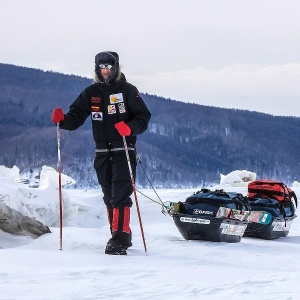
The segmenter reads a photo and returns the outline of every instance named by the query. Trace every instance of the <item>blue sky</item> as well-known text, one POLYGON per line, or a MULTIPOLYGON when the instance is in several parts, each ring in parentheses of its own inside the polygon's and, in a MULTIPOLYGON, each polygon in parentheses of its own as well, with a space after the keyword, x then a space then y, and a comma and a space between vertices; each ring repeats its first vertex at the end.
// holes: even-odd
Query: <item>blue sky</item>
POLYGON ((89 77, 93 76, 94 56, 101 51, 112 50, 118 52, 123 70, 129 82, 137 86, 140 91, 186 102, 223 107, 246 109, 281 115, 300 116, 299 104, 300 98, 300 44, 299 40, 300 28, 300 0, 263 0, 192 0, 186 1, 170 0, 158 1, 132 0, 128 1, 120 0, 64 0, 39 1, 35 0, 0 0, 0 36, 1 40, 0 55, 0 62, 89 77))

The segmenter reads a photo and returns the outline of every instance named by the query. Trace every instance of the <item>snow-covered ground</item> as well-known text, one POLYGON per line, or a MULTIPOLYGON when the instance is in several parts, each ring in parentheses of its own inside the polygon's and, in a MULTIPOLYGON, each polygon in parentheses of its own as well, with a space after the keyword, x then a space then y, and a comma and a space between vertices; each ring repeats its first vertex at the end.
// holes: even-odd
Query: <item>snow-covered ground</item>
MULTIPOLYGON (((0 299, 40 300, 45 299, 53 300, 138 299, 258 299, 283 300, 300 299, 300 287, 299 283, 300 269, 300 220, 296 217, 287 237, 271 241, 245 237, 238 243, 218 243, 203 241, 187 241, 183 239, 170 216, 163 215, 158 204, 138 193, 138 198, 148 250, 145 254, 135 206, 132 209, 133 248, 128 249, 128 256, 110 256, 104 254, 104 249, 110 234, 101 192, 96 190, 64 190, 63 194, 65 213, 63 232, 63 250, 59 251, 58 204, 57 173, 53 169, 44 167, 41 176, 41 184, 39 188, 31 188, 18 182, 18 170, 0 167, 0 200, 27 215, 38 219, 51 227, 52 233, 41 236, 37 239, 21 236, 14 236, 0 231, 0 299)), ((221 187, 227 191, 247 192, 247 184, 242 178, 255 179, 253 172, 245 175, 245 171, 236 171, 222 179, 223 184, 212 189, 221 187)), ((156 190, 162 201, 183 201, 198 189, 156 190)), ((158 200, 153 190, 140 190, 148 197, 158 200)), ((292 188, 300 199, 300 185, 296 183, 292 188)), ((64 176, 64 183, 69 182, 69 178, 64 176)))

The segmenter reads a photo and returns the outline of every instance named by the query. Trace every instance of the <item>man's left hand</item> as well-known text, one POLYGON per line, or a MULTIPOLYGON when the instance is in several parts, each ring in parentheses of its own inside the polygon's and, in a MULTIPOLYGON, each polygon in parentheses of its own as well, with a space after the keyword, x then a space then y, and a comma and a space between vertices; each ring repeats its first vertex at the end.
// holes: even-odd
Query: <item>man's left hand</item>
POLYGON ((123 121, 117 123, 116 122, 115 127, 118 131, 121 136, 129 136, 131 134, 131 130, 129 126, 123 121))

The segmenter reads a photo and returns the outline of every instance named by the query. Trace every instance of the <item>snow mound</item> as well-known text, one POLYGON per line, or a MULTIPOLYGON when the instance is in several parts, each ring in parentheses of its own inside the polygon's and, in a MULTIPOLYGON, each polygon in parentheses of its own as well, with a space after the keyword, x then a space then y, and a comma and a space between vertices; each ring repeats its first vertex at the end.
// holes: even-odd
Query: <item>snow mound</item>
POLYGON ((2 165, 0 167, 0 175, 1 177, 5 177, 15 181, 19 181, 20 179, 20 175, 19 177, 20 171, 20 169, 18 167, 14 166, 12 168, 8 168, 2 165))
POLYGON ((220 184, 221 186, 225 185, 236 186, 246 186, 250 183, 249 182, 256 180, 256 173, 245 170, 236 170, 226 175, 220 174, 220 184))
MULTIPOLYGON (((48 226, 57 226, 59 222, 59 197, 58 172, 53 168, 45 166, 42 167, 39 186, 36 188, 32 188, 29 186, 19 182, 19 168, 15 167, 11 168, 7 168, 4 166, 0 166, 1 185, 0 186, 0 201, 10 207, 18 211, 28 217, 35 219, 48 226)), ((66 191, 62 190, 63 210, 63 217, 67 218, 77 213, 77 207, 73 207, 70 197, 66 191)), ((77 182, 63 173, 61 177, 62 181, 62 185, 69 185, 77 182)))

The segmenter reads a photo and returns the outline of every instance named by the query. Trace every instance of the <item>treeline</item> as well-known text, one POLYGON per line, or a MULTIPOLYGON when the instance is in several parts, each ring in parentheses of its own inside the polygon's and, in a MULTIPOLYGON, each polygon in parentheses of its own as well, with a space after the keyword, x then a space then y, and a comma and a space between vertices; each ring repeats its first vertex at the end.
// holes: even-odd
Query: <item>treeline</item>
MULTIPOLYGON (((281 117, 255 112, 221 108, 185 103, 147 94, 141 94, 152 114, 148 131, 139 137, 137 148, 140 159, 138 170, 138 186, 149 186, 147 176, 155 187, 199 187, 220 182, 220 173, 226 174, 234 170, 245 169, 257 173, 259 178, 269 178, 282 180, 290 184, 300 178, 300 164, 298 157, 300 142, 300 119, 293 117, 281 117)), ((66 112, 69 105, 87 85, 91 84, 91 79, 15 66, 0 64, 0 140, 1 144, 0 163, 10 167, 17 164, 23 172, 46 165, 56 167, 57 161, 56 128, 51 122, 52 107, 61 106, 66 112)), ((74 132, 62 132, 62 159, 64 172, 77 180, 79 187, 98 187, 93 168, 94 147, 90 128, 91 124, 89 119, 82 128, 74 132)))

